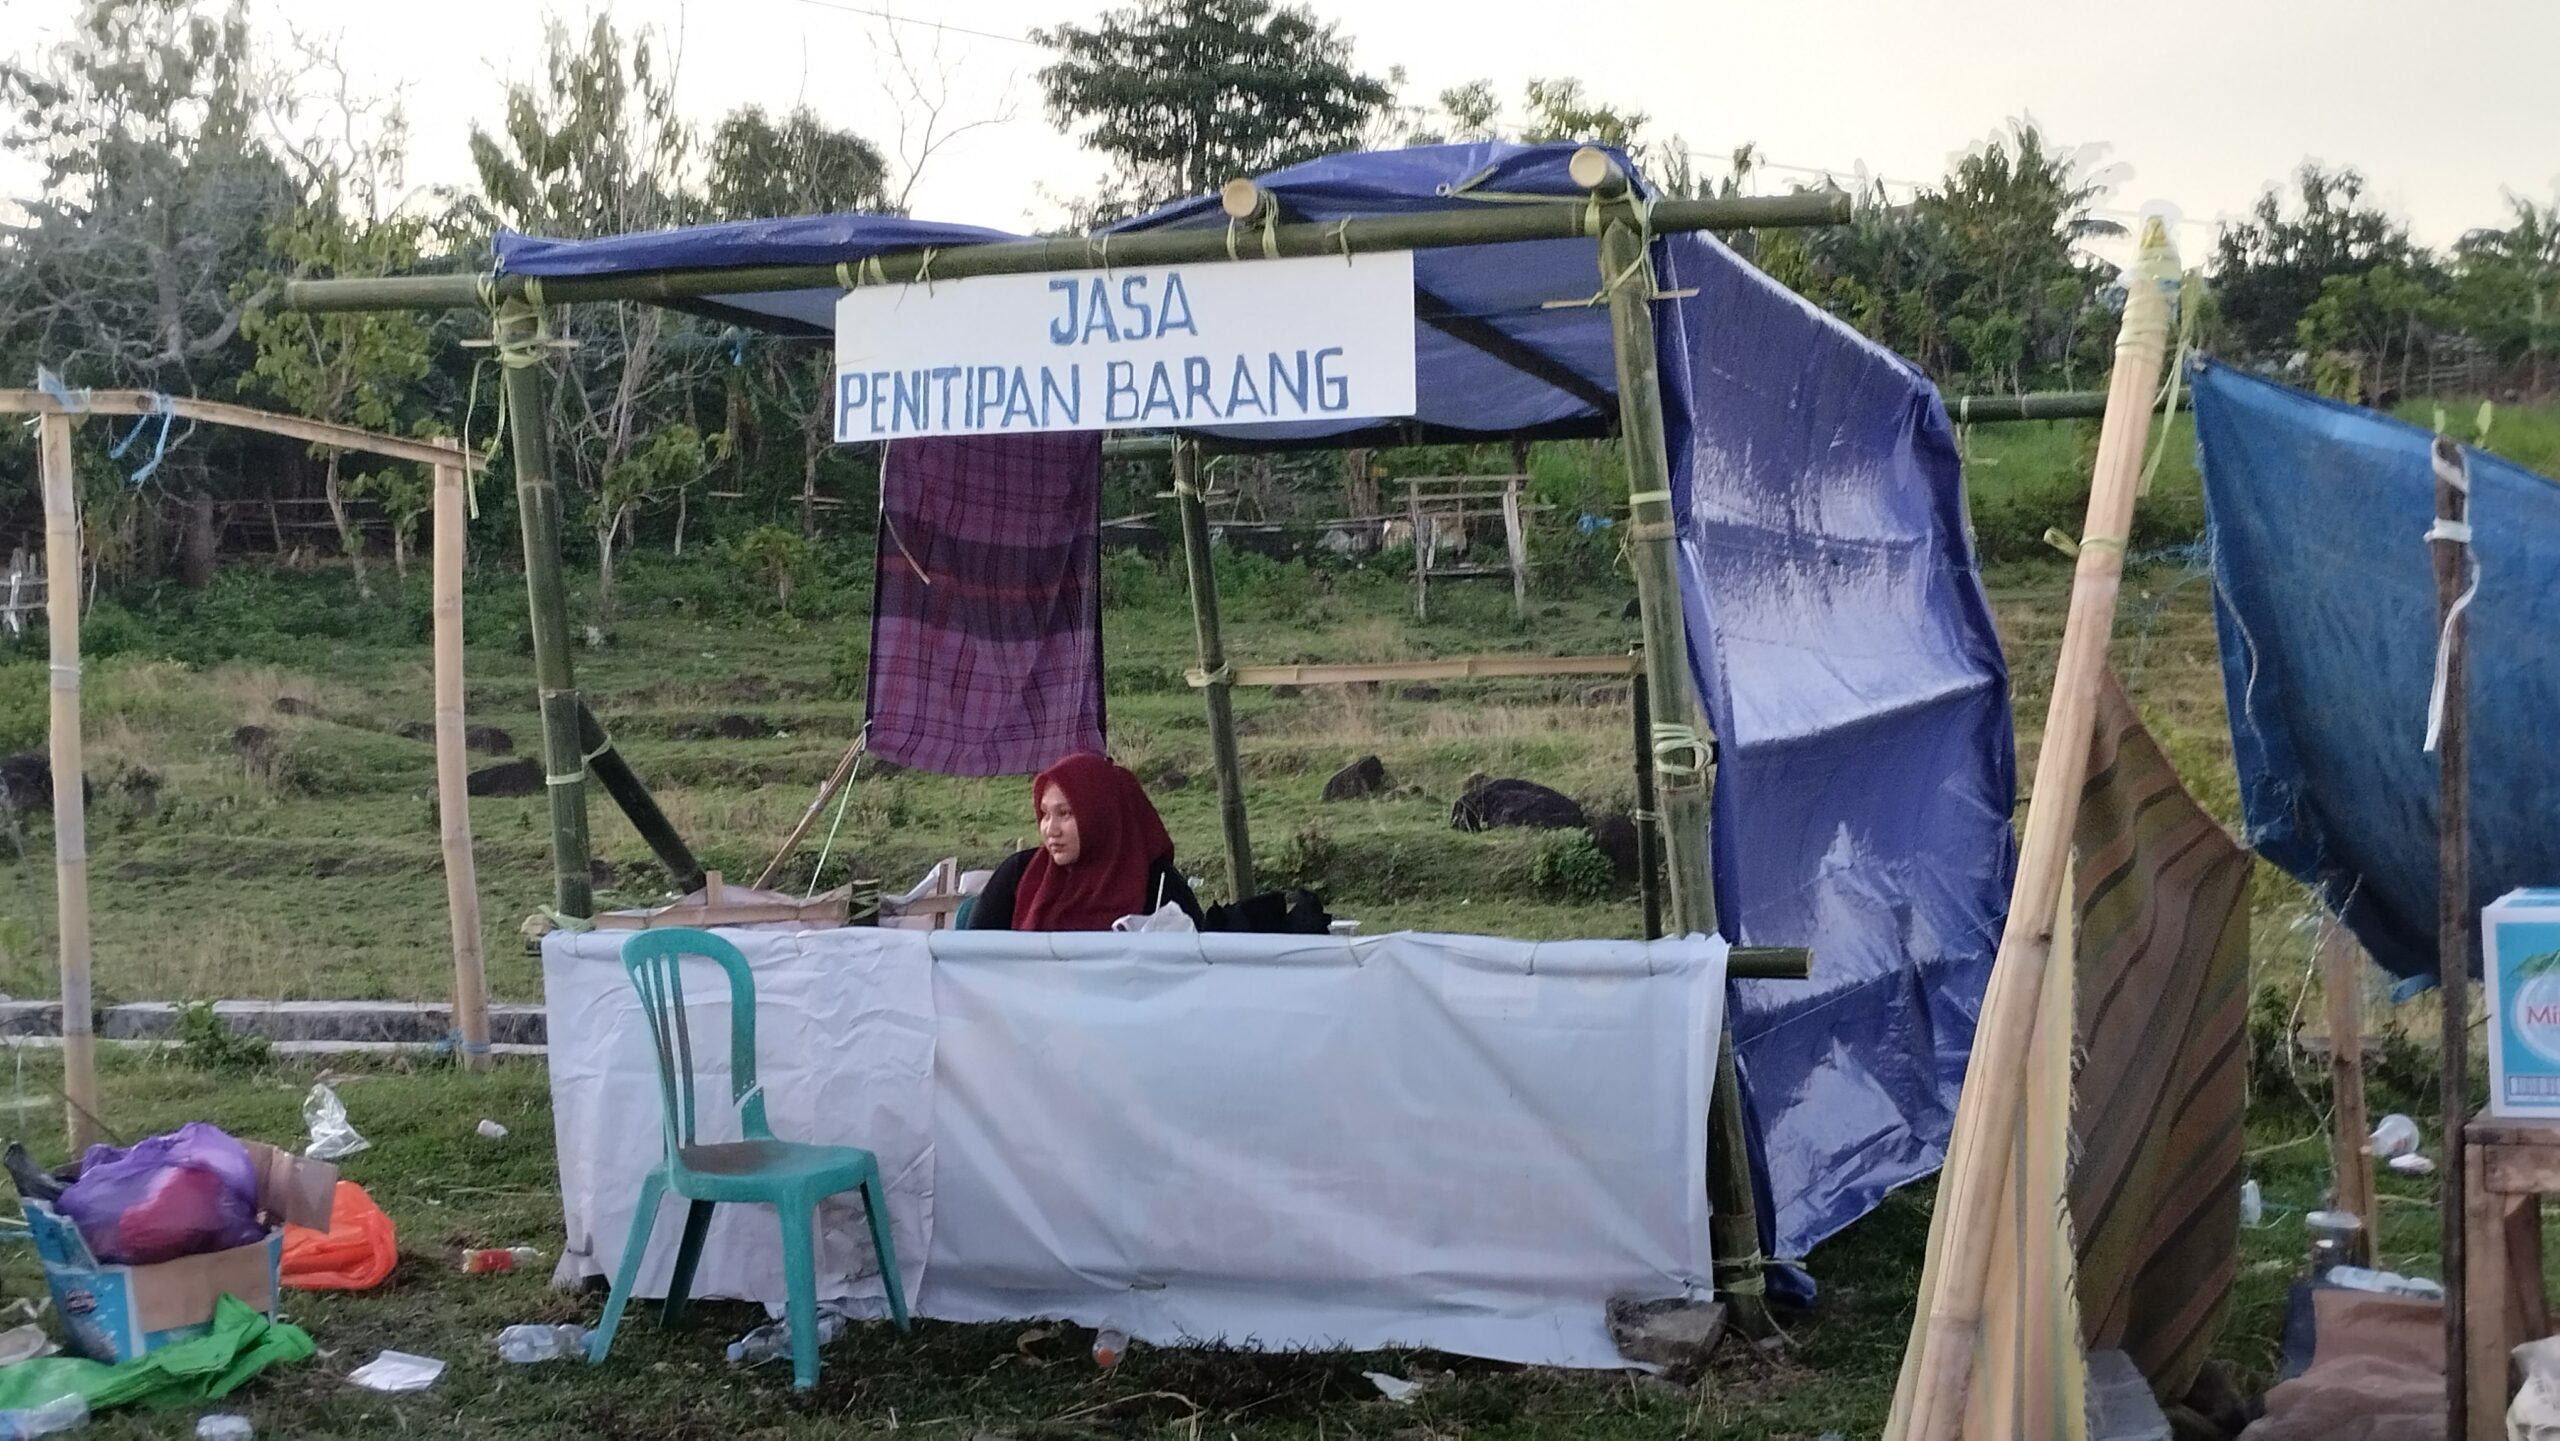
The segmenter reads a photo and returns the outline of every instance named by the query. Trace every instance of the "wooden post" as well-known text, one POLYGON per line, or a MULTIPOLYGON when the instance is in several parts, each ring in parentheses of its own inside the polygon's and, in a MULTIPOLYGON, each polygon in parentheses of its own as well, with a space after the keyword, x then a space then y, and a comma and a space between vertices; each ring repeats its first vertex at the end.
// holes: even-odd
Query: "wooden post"
POLYGON ((1426 521, 1417 484, 1408 478, 1406 485, 1408 521, 1411 532, 1417 621, 1428 620, 1427 585, 1435 548, 1426 539, 1426 521))
POLYGON ((1178 441, 1174 453, 1173 484, 1179 512, 1209 734, 1212 762, 1218 782, 1220 823, 1232 890, 1231 900, 1241 901, 1254 893, 1255 877, 1232 708, 1232 676, 1224 650, 1209 533, 1201 494, 1198 442, 1186 438, 1178 441))
POLYGON ((1520 477, 1515 475, 1506 479, 1501 505, 1505 528, 1507 551, 1514 592, 1515 618, 1526 618, 1529 559, 1525 534, 1520 477))
POLYGON ((433 467, 433 604, 434 734, 439 818, 455 976, 453 1019, 465 1071, 484 1071, 490 1067, 488 1000, 467 787, 468 762, 464 734, 465 689, 462 596, 467 538, 465 474, 456 455, 456 464, 433 467))
POLYGON ((2378 1219, 2361 1048, 2361 976, 2363 952, 2342 924, 2332 924, 2319 943, 2319 955, 2330 1049, 2332 1092, 2331 1160, 2336 1181, 2335 1207, 2356 1215, 2361 1223, 2355 1265, 2372 1265, 2378 1219))
POLYGON ((1966 1410, 2000 1197, 2012 1172, 2031 1045, 2094 732, 2094 703, 2104 672, 2141 466, 2170 326, 2169 294, 2179 272, 2164 226, 2154 219, 2145 226, 2122 320, 2077 566, 2005 925, 1973 1043, 1932 1226, 1932 1244, 1941 1263, 1906 1355, 1888 1436, 1900 1441, 1956 1441, 1966 1410))
MULTIPOLYGON (((1600 271, 1607 290, 1615 356, 1621 440, 1629 481, 1631 512, 1629 548, 1641 610, 1645 676, 1653 713, 1646 742, 1657 785, 1671 932, 1710 935, 1718 930, 1711 871, 1710 749, 1691 679, 1675 557, 1676 526, 1653 321, 1654 279, 1641 221, 1623 201, 1627 182, 1607 153, 1587 147, 1575 155, 1571 172, 1578 183, 1620 203, 1610 206, 1600 239, 1600 271)), ((1708 1182, 1715 1281, 1736 1326, 1748 1335, 1765 1336, 1776 1331, 1766 1305, 1764 1262, 1728 1014, 1719 1039, 1717 1069, 1710 1099, 1708 1182)))
POLYGON ((2436 523, 2429 533, 2441 630, 2442 712, 2432 738, 2439 763, 2438 972, 2442 1005, 2439 1070, 2442 1147, 2439 1200, 2445 1309, 2449 1437, 2466 1437, 2469 1394, 2462 1375, 2467 1354, 2465 1129, 2469 1119, 2469 981, 2474 931, 2469 867, 2466 664, 2462 602, 2473 579, 2467 513, 2469 482, 2466 459, 2457 443, 2438 435, 2432 449, 2436 523))
POLYGON ((560 546, 561 500, 552 472, 539 308, 521 301, 508 301, 497 308, 491 319, 503 372, 517 482, 533 648, 543 730, 546 785, 550 800, 556 911, 564 918, 585 918, 593 914, 579 696, 574 680, 560 546))
POLYGON ((79 593, 82 565, 69 415, 49 413, 40 416, 40 468, 46 545, 50 694, 49 742, 56 865, 56 903, 59 938, 61 1026, 68 1133, 71 1150, 78 1155, 99 1138, 91 968, 83 751, 80 699, 81 642, 79 593))
POLYGON ((1631 708, 1634 732, 1633 759, 1635 778, 1636 810, 1632 818, 1636 831, 1639 892, 1645 940, 1659 939, 1663 932, 1657 799, 1652 759, 1651 710, 1647 677, 1640 671, 1631 679, 1631 708))

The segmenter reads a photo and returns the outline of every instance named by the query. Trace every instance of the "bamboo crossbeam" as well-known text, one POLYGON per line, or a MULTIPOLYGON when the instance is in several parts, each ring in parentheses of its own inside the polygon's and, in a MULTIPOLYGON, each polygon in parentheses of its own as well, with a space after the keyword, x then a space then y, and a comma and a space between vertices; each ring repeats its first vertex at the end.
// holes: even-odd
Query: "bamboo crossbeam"
POLYGON ((51 394, 38 390, 0 389, 0 414, 141 416, 167 413, 178 419, 257 431, 318 444, 432 466, 460 465, 471 471, 484 465, 480 457, 457 452, 450 443, 390 436, 356 427, 275 413, 239 405, 138 391, 103 390, 83 392, 78 408, 67 408, 51 394))
MULTIPOLYGON (((832 263, 664 271, 644 274, 539 277, 463 274, 289 281, 284 288, 284 308, 308 313, 481 308, 498 301, 526 300, 540 306, 616 299, 666 303, 720 296, 841 287, 843 280, 832 263)), ((1279 224, 1256 234, 1253 252, 1281 258, 1596 237, 1594 212, 1581 200, 1560 197, 1550 202, 1514 202, 1322 223, 1279 224)), ((1225 227, 1127 232, 1103 236, 1067 236, 899 251, 860 261, 856 282, 906 283, 987 275, 1226 261, 1236 252, 1225 227)), ((1655 201, 1645 222, 1654 233, 1824 226, 1849 221, 1852 205, 1846 194, 1802 193, 1787 196, 1655 201)))
MULTIPOLYGON (((1637 673, 1637 660, 1628 656, 1588 656, 1554 657, 1487 655, 1418 661, 1244 665, 1234 666, 1228 684, 1245 687, 1578 676, 1626 677, 1637 673)), ((1187 684, 1198 689, 1210 684, 1205 674, 1197 668, 1185 672, 1187 684)))

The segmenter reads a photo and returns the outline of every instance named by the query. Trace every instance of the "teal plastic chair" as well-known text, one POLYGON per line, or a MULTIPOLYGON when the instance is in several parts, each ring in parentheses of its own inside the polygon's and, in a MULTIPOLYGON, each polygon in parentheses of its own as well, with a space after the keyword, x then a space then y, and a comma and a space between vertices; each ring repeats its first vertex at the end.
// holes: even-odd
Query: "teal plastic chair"
POLYGON ((645 1177, 613 1286, 591 1345, 590 1362, 600 1363, 607 1355, 651 1239, 662 1197, 670 1190, 690 1202, 662 1313, 668 1323, 681 1319, 715 1205, 749 1201, 775 1206, 781 1229, 795 1389, 812 1388, 819 1370, 812 1232, 820 1202, 828 1196, 860 1189, 892 1318, 902 1332, 909 1327, 876 1157, 862 1148, 800 1144, 776 1139, 769 1128, 755 1063, 755 992, 747 962, 732 944, 703 930, 672 928, 641 931, 624 944, 623 961, 654 1036, 661 1089, 665 1159, 645 1177), (693 1052, 681 981, 682 960, 689 955, 715 961, 726 973, 730 990, 732 1095, 744 1140, 705 1144, 696 1142, 693 1052))

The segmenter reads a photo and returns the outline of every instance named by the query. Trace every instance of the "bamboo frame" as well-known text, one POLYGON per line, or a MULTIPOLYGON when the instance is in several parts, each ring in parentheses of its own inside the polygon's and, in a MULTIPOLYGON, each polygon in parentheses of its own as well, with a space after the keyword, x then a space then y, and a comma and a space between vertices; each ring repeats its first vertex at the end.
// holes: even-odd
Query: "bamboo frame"
MULTIPOLYGON (((1576 656, 1562 657, 1483 655, 1477 656, 1413 661, 1244 665, 1232 666, 1227 684, 1240 687, 1588 676, 1623 678, 1640 673, 1639 661, 1629 656, 1576 656)), ((1194 668, 1184 675, 1192 688, 1206 688, 1210 683, 1206 672, 1194 668)))
POLYGON ((51 394, 37 390, 0 389, 0 414, 139 416, 169 414, 178 419, 250 430, 434 467, 458 465, 474 472, 484 466, 479 457, 460 452, 449 442, 407 439, 349 426, 188 397, 127 390, 100 390, 75 393, 76 405, 67 407, 51 394))
MULTIPOLYGON (((1652 712, 1650 759, 1655 775, 1670 926, 1674 934, 1714 934, 1718 929, 1712 879, 1711 747, 1691 675, 1675 553, 1677 531, 1652 308, 1658 299, 1645 216, 1632 204, 1626 177, 1606 152, 1588 146, 1575 154, 1569 169, 1603 216, 1598 259, 1612 331, 1623 455, 1629 487, 1628 556, 1636 578, 1644 648, 1643 661, 1652 712)), ((1737 1328, 1756 1339, 1777 1333, 1767 1305, 1758 1216, 1728 1010, 1719 1032, 1708 1122, 1708 1187, 1714 1280, 1737 1328)))
POLYGON ((561 500, 551 469, 547 398, 540 361, 542 328, 538 309, 519 301, 500 306, 492 315, 493 335, 501 357, 519 499, 519 510, 550 811, 555 908, 561 920, 585 919, 594 913, 585 793, 586 765, 579 722, 584 706, 574 680, 560 542, 561 500))
POLYGON ((1175 447, 1173 487, 1178 506, 1199 663, 1197 671, 1207 716, 1213 768, 1219 789, 1219 817, 1233 900, 1241 901, 1254 894, 1255 874, 1232 705, 1233 678, 1225 654, 1209 532, 1201 496, 1199 447, 1186 440, 1175 447))
POLYGON ((465 469, 450 462, 433 468, 433 589, 434 721, 439 827, 455 973, 453 1017, 463 1069, 485 1072, 491 1064, 488 997, 467 785, 468 760, 464 735, 465 686, 462 598, 467 542, 465 469))
POLYGON ((1887 1435, 1897 1441, 1954 1441, 1960 1434, 1975 1362, 2000 1195, 2010 1175, 2027 1072, 2026 1058, 2051 956, 2055 921, 2094 733, 2095 702, 2115 617, 2125 551, 2170 325, 2166 283, 2177 275, 2175 253, 2160 222, 2146 224, 2115 352, 2108 405, 2010 904, 1966 1073, 1932 1227, 1932 1244, 1944 1265, 1915 1325, 1887 1435))
POLYGON ((40 464, 47 561, 50 700, 49 741, 56 868, 56 900, 65 1099, 70 1146, 76 1154, 100 1138, 97 1092, 80 690, 81 658, 79 580, 82 570, 70 417, 56 410, 40 418, 40 464))

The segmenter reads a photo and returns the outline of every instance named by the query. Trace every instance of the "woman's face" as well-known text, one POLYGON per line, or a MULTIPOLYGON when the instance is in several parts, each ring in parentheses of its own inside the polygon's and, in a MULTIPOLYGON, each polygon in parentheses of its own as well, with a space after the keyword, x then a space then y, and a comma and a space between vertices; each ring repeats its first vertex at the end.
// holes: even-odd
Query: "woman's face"
POLYGON ((1042 848, 1054 865, 1063 867, 1075 865, 1081 854, 1081 841, 1076 819, 1068 799, 1061 788, 1052 785, 1041 795, 1038 820, 1042 848))

